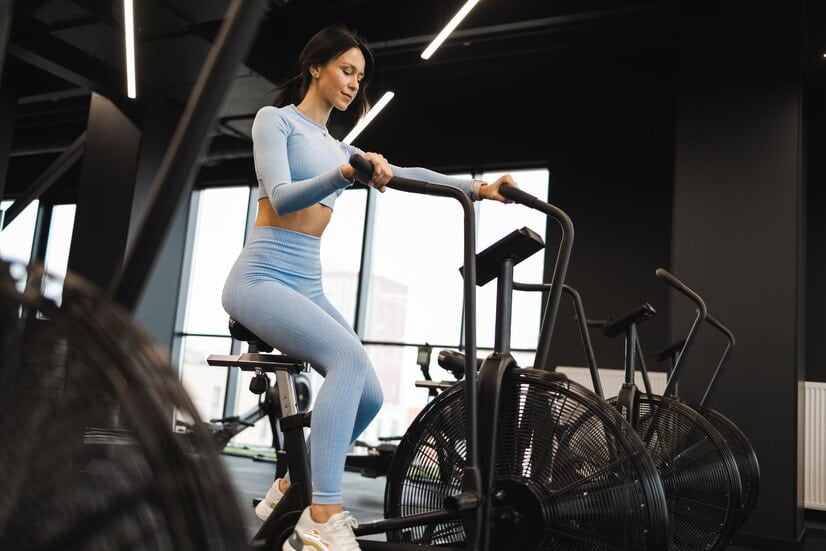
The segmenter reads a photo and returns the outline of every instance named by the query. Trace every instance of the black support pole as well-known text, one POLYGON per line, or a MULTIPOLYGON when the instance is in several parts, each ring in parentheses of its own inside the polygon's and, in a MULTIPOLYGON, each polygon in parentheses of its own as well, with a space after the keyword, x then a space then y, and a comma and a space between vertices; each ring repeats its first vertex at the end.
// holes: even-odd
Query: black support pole
POLYGON ((129 253, 120 277, 115 279, 110 289, 116 301, 130 311, 135 308, 162 243, 181 200, 191 189, 191 176, 217 112, 222 103, 239 64, 243 61, 256 35, 258 27, 269 4, 269 0, 235 0, 232 4, 204 64, 156 177, 150 203, 133 246, 129 253))
MULTIPOLYGON (((15 90, 9 82, 9 78, 2 82, 2 77, 0 77, 0 198, 5 197, 5 191, 8 167, 11 151, 11 147, 14 131, 18 98, 15 90)), ((2 213, 0 213, 0 228, 4 227, 2 213)), ((2 58, 0 58, 0 71, 2 71, 2 58)))
MULTIPOLYGON (((3 77, 13 12, 13 0, 0 0, 0 122, 5 130, 0 130, 0 199, 4 198, 5 190, 6 175, 11 136, 14 105, 9 111, 8 104, 8 95, 10 87, 3 81, 3 77)), ((0 228, 5 227, 4 218, 4 213, 0 210, 0 228)))
POLYGON ((3 69, 5 64, 7 49, 11 27, 11 23, 13 15, 13 0, 0 0, 0 83, 2 83, 3 69))

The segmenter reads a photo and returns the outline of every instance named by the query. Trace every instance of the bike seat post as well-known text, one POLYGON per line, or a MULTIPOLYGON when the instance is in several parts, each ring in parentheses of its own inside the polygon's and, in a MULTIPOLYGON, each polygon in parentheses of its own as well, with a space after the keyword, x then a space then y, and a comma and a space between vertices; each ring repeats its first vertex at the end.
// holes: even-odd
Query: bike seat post
POLYGON ((279 403, 282 415, 284 417, 295 415, 299 412, 297 402, 297 398, 293 381, 293 375, 289 372, 284 370, 280 370, 275 372, 276 382, 276 386, 278 390, 279 403))
POLYGON ((625 384, 631 384, 635 382, 636 358, 638 336, 636 323, 632 323, 626 328, 625 349, 625 384))
POLYGON ((496 319, 494 348, 497 353, 506 354, 510 353, 512 310, 514 258, 504 258, 500 266, 501 271, 497 281, 496 319))
POLYGON ((623 415, 632 425, 636 423, 638 417, 639 397, 639 391, 635 383, 635 376, 637 344, 637 324, 633 322, 626 327, 625 350, 625 380, 619 391, 617 398, 617 405, 620 411, 623 415))
POLYGON ((308 426, 312 412, 304 413, 299 412, 292 372, 280 370, 275 373, 276 377, 276 389, 282 414, 279 423, 284 436, 284 447, 287 454, 291 485, 291 496, 295 495, 296 502, 299 509, 309 506, 311 501, 311 476, 304 432, 304 428, 308 426))

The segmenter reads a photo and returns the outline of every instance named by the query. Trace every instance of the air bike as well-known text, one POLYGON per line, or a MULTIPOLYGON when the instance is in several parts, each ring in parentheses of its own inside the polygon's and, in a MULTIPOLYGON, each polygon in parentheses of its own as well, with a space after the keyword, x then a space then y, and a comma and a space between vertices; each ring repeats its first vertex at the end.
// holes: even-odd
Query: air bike
MULTIPOLYGON (((502 186, 499 192, 509 200, 544 213, 561 226, 560 245, 549 290, 533 369, 519 366, 509 352, 513 265, 546 246, 539 236, 524 227, 475 255, 475 207, 463 191, 451 187, 396 177, 387 186, 400 191, 446 197, 460 201, 464 214, 464 319, 466 330, 463 380, 438 395, 420 413, 401 440, 387 476, 384 520, 360 525, 355 531, 363 550, 461 549, 478 551, 523 550, 661 550, 667 548, 667 512, 662 483, 641 439, 615 408, 592 391, 547 368, 551 340, 573 243, 573 223, 562 210, 512 186, 502 186), (495 350, 478 367, 476 354, 475 295, 478 264, 481 283, 498 279, 495 350)), ((252 540, 252 547, 279 551, 312 496, 303 429, 310 424, 311 412, 299 413, 289 392, 292 358, 257 355, 249 359, 259 370, 275 372, 283 387, 281 428, 284 433, 291 486, 252 540)), ((364 179, 373 169, 365 158, 355 155, 349 160, 364 179)))

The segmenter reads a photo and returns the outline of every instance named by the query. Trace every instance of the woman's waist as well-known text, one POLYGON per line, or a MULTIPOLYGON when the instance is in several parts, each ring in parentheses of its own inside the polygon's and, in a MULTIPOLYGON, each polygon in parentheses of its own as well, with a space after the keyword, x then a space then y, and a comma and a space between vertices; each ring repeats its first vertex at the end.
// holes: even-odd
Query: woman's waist
POLYGON ((285 215, 280 215, 275 212, 267 198, 259 199, 255 227, 274 227, 307 235, 316 238, 320 238, 330 221, 332 213, 331 209, 320 204, 316 204, 296 212, 285 215))
POLYGON ((315 277, 320 276, 321 271, 320 258, 320 238, 316 236, 289 229, 276 226, 255 226, 251 231, 246 242, 241 256, 250 264, 262 268, 273 269, 315 277))

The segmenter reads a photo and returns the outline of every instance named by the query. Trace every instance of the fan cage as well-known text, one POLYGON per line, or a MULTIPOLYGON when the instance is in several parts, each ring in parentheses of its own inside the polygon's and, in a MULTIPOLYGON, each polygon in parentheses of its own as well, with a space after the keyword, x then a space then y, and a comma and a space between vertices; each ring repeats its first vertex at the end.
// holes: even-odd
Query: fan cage
MULTIPOLYGON (((517 547, 523 549, 572 550, 664 549, 667 525, 665 500, 657 473, 639 438, 612 407, 588 390, 560 375, 527 368, 510 369, 503 379, 496 448, 494 492, 499 489, 512 496, 509 505, 526 521, 509 531, 506 526, 495 527, 493 548, 517 547)), ((390 468, 385 499, 385 515, 389 518, 441 510, 445 496, 459 494, 466 457, 464 386, 458 383, 431 402, 418 416, 399 445, 390 468)), ((454 521, 388 533, 388 541, 426 543, 430 545, 461 545, 465 540, 462 522, 454 521)))
POLYGON ((56 549, 238 549, 245 546, 244 525, 233 487, 191 400, 182 387, 167 355, 125 312, 108 301, 97 289, 76 275, 68 274, 63 282, 44 273, 41 267, 0 262, 0 427, 8 442, 0 448, 0 483, 4 489, 0 501, 0 548, 20 550, 56 549), (172 412, 175 408, 198 421, 192 433, 184 436, 172 430, 172 412), (45 282, 63 286, 63 300, 60 306, 41 294, 45 282))
POLYGON ((739 515, 735 522, 731 523, 731 531, 728 536, 733 537, 735 530, 743 525, 753 511, 759 494, 760 472, 759 464, 756 453, 749 440, 736 424, 723 414, 713 409, 705 408, 698 410, 718 431, 732 452, 736 464, 742 491, 739 515))
MULTIPOLYGON (((643 394, 638 398, 639 412, 634 428, 642 440, 660 475, 666 496, 669 522, 669 536, 668 549, 674 551, 719 550, 727 547, 729 527, 739 517, 742 491, 736 463, 730 448, 710 422, 686 404, 674 398, 643 394)), ((616 397, 609 401, 615 403, 616 397)))

